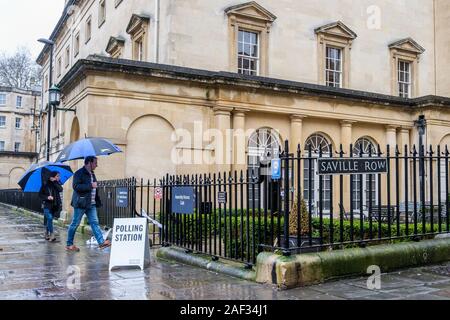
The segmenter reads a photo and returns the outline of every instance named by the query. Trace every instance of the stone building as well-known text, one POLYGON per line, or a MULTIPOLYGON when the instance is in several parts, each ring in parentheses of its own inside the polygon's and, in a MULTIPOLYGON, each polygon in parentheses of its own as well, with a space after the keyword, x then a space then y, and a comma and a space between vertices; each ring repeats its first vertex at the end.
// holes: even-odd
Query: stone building
POLYGON ((0 87, 0 189, 14 188, 18 188, 17 182, 22 175, 31 164, 36 160, 37 156, 36 150, 38 122, 41 98, 39 90, 27 90, 8 87, 0 87))
MULTIPOLYGON (((370 1, 322 0, 261 0, 252 2, 223 0, 133 0, 66 0, 66 7, 50 38, 54 42, 54 79, 62 91, 62 108, 77 112, 58 111, 51 135, 59 142, 59 147, 52 146, 53 156, 66 144, 85 136, 107 137, 123 149, 123 153, 100 159, 98 176, 104 179, 129 177, 156 178, 165 173, 213 172, 244 168, 255 163, 262 150, 277 150, 284 140, 289 140, 291 151, 300 143, 303 149, 310 145, 326 154, 342 145, 347 153, 350 144, 373 150, 379 143, 384 153, 387 146, 418 144, 418 133, 415 122, 421 114, 427 120, 425 143, 434 145, 450 143, 450 4, 448 0, 370 1), (232 135, 239 130, 245 133, 245 141, 232 135)), ((45 46, 37 61, 44 67, 44 91, 48 91, 49 46, 45 46)), ((316 199, 318 190, 315 186, 311 191, 316 199)))

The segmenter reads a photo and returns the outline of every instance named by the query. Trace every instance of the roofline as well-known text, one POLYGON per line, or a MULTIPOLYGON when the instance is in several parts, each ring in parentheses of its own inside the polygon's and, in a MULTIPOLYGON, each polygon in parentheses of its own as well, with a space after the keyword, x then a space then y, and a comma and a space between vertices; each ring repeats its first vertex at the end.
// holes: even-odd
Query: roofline
POLYGON ((244 75, 229 72, 219 71, 220 72, 183 67, 130 60, 120 59, 115 59, 96 55, 92 55, 78 61, 61 80, 58 85, 63 91, 65 87, 71 83, 81 74, 87 71, 101 71, 118 72, 162 78, 170 79, 194 81, 200 83, 212 85, 224 84, 242 87, 249 87, 280 92, 287 92, 332 99, 337 99, 339 98, 354 101, 384 105, 390 105, 408 107, 418 107, 432 104, 436 104, 450 107, 450 98, 429 95, 411 99, 371 92, 329 87, 321 85, 264 77, 244 75))
POLYGON ((8 86, 0 86, 0 92, 12 92, 21 93, 25 92, 32 95, 41 95, 41 91, 29 89, 19 88, 8 86))
MULTIPOLYGON (((69 0, 65 7, 64 8, 61 16, 56 25, 49 38, 49 40, 50 40, 54 41, 58 35, 67 19, 69 17, 68 12, 68 8, 76 3, 79 0, 69 0)), ((45 54, 49 49, 49 45, 45 45, 43 49, 41 51, 36 60, 36 63, 40 64, 45 54)))

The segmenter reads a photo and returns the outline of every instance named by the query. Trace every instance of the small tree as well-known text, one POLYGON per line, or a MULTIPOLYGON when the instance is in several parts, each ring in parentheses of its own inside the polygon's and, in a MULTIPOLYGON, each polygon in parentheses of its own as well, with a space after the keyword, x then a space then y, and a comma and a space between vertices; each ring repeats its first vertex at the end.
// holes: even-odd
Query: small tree
POLYGON ((31 89, 33 84, 38 85, 40 84, 41 76, 40 77, 41 69, 32 59, 30 51, 25 47, 21 47, 12 55, 8 55, 5 53, 0 53, 0 85, 26 89, 31 89))
MULTIPOLYGON (((298 226, 298 198, 296 197, 294 201, 290 212, 289 219, 289 234, 293 236, 297 236, 298 226)), ((301 198, 300 205, 300 214, 301 220, 300 218, 301 230, 300 235, 305 235, 309 234, 309 216, 306 205, 305 201, 301 198)))

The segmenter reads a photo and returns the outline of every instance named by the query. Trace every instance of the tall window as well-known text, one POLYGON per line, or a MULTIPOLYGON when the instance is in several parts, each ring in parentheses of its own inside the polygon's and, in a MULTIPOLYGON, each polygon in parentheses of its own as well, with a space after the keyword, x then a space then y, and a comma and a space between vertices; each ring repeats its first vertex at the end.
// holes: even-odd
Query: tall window
POLYGON ((18 152, 20 151, 21 143, 19 142, 15 142, 14 147, 14 152, 18 152))
POLYGON ((398 63, 398 77, 399 95, 400 97, 409 98, 411 95, 411 63, 409 62, 399 60, 398 63))
POLYGON ((91 33, 92 27, 91 20, 91 16, 86 20, 85 33, 85 43, 88 43, 91 38, 91 33))
POLYGON ((0 128, 5 128, 6 126, 6 117, 4 116, 0 116, 0 128))
POLYGON ((65 67, 67 68, 69 66, 70 60, 70 49, 69 45, 66 49, 65 62, 65 67))
POLYGON ((135 55, 134 59, 139 61, 143 61, 144 59, 144 55, 143 40, 141 36, 140 38, 136 39, 135 42, 135 55))
MULTIPOLYGON (((377 186, 379 182, 377 180, 377 175, 362 174, 360 175, 351 175, 352 183, 352 197, 353 211, 359 213, 362 205, 363 211, 364 213, 368 212, 370 202, 372 206, 376 205, 378 198, 378 193, 377 186)), ((374 144, 367 138, 363 137, 356 142, 352 152, 354 157, 377 157, 378 155, 374 144)))
POLYGON ((16 99, 16 106, 17 108, 21 108, 22 106, 22 96, 17 96, 16 99))
POLYGON ((106 1, 104 0, 100 0, 99 5, 99 9, 98 24, 100 28, 106 20, 106 1))
POLYGON ((20 121, 23 119, 19 118, 16 118, 15 121, 15 128, 17 129, 21 129, 22 126, 21 125, 22 122, 20 121))
POLYGON ((330 47, 326 46, 326 67, 325 71, 326 83, 327 86, 339 88, 342 87, 342 50, 337 48, 330 47))
POLYGON ((5 151, 5 141, 0 141, 0 151, 5 151))
POLYGON ((304 191, 303 189, 304 199, 307 204, 308 210, 311 203, 312 213, 316 214, 320 212, 320 206, 319 201, 320 197, 320 193, 322 193, 322 204, 321 204, 323 213, 330 213, 331 205, 331 176, 327 175, 319 177, 316 168, 316 158, 320 157, 330 157, 331 155, 330 145, 327 139, 322 134, 314 134, 308 138, 305 144, 305 154, 307 158, 304 161, 304 191), (311 157, 309 157, 309 151, 311 148, 311 157))
POLYGON ((238 43, 238 73, 242 74, 253 75, 259 75, 259 52, 258 33, 243 30, 239 30, 238 43))
POLYGON ((0 106, 2 106, 6 105, 6 94, 0 94, 0 106))
POLYGON ((144 15, 133 14, 125 31, 130 35, 131 39, 132 47, 132 59, 140 61, 147 61, 147 31, 150 18, 148 16, 144 15))
POLYGON ((79 32, 75 35, 74 44, 74 57, 76 57, 77 56, 79 52, 80 42, 79 32))
POLYGON ((58 58, 57 67, 57 73, 59 77, 61 74, 62 64, 61 57, 58 58))

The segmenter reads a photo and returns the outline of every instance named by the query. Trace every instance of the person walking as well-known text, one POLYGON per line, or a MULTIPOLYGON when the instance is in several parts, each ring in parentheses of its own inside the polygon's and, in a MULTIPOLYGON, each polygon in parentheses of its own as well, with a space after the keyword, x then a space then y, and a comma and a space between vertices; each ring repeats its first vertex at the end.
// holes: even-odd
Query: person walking
POLYGON ((41 188, 39 192, 39 196, 43 203, 43 207, 44 213, 46 220, 46 226, 45 239, 52 242, 56 242, 53 225, 53 219, 58 219, 62 208, 62 203, 60 193, 63 189, 60 183, 60 175, 58 172, 54 171, 50 173, 50 174, 47 180, 43 183, 41 188))
POLYGON ((84 166, 75 173, 73 177, 73 193, 71 205, 74 209, 74 213, 71 225, 69 226, 66 250, 78 252, 80 249, 74 245, 74 236, 84 214, 86 214, 89 224, 100 248, 102 249, 110 246, 111 242, 107 239, 103 239, 103 235, 99 225, 97 213, 97 208, 102 206, 100 198, 97 191, 97 180, 94 171, 98 166, 96 157, 92 156, 87 156, 84 161, 84 166))

